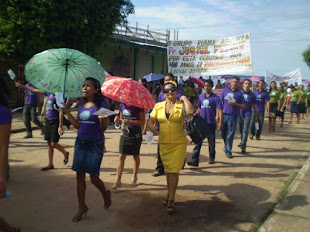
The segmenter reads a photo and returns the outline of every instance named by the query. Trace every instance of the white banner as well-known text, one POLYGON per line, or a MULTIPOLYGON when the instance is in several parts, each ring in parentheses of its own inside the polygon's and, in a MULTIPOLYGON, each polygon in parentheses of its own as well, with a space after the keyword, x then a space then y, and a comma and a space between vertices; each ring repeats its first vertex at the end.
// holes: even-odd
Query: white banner
POLYGON ((167 45, 168 67, 168 71, 177 76, 189 76, 212 75, 235 74, 245 72, 251 72, 252 70, 251 48, 250 41, 250 34, 247 33, 242 35, 222 39, 174 41, 168 41, 167 45))
POLYGON ((265 80, 268 84, 269 83, 273 81, 277 82, 277 84, 281 83, 282 82, 287 82, 290 84, 294 84, 295 82, 299 83, 303 82, 302 81, 301 75, 300 68, 298 68, 286 74, 279 76, 272 73, 268 71, 266 71, 266 76, 265 80))

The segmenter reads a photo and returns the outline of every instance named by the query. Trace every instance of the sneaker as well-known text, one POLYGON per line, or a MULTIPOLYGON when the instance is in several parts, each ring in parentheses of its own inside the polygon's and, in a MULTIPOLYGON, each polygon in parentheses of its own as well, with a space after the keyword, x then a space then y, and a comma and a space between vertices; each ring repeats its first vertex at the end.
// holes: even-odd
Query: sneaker
POLYGON ((228 157, 226 158, 233 158, 232 154, 228 153, 224 154, 228 157))
POLYGON ((210 164, 214 164, 216 162, 212 159, 211 159, 207 162, 210 164))
POLYGON ((241 142, 238 146, 239 147, 243 146, 242 145, 241 142))
POLYGON ((254 135, 251 135, 250 138, 252 141, 254 139, 254 135))
POLYGON ((245 148, 241 148, 241 151, 244 155, 246 153, 246 149, 245 148))
POLYGON ((165 172, 160 170, 155 170, 152 175, 155 177, 160 176, 165 174, 165 172))
POLYGON ((33 136, 31 135, 25 135, 27 136, 23 137, 24 139, 33 138, 33 136))
POLYGON ((256 136, 256 140, 260 140, 260 137, 258 136, 256 136))
POLYGON ((193 166, 198 167, 199 166, 198 163, 197 163, 190 161, 186 163, 190 166, 193 166))

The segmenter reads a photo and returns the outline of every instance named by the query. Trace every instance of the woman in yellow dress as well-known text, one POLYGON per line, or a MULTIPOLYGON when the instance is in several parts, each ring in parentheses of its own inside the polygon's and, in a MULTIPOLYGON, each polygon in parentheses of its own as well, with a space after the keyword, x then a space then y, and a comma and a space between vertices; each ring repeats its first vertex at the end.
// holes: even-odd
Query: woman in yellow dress
POLYGON ((173 81, 169 81, 164 86, 163 90, 166 101, 157 103, 150 115, 151 117, 148 124, 150 129, 154 135, 159 135, 160 155, 166 171, 166 175, 168 191, 167 196, 163 202, 164 205, 167 205, 167 211, 170 215, 174 213, 174 200, 179 178, 179 173, 183 166, 186 155, 186 150, 188 141, 184 132, 184 121, 183 102, 187 114, 192 115, 194 111, 194 108, 186 96, 182 96, 178 102, 177 97, 177 84, 173 81), (159 133, 155 125, 158 120, 160 127, 160 131, 159 133))

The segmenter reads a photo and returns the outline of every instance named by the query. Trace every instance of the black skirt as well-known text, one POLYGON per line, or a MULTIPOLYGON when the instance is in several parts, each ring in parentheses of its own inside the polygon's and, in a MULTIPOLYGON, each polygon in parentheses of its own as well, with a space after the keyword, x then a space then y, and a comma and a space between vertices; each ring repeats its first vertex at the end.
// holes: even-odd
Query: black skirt
POLYGON ((59 120, 55 119, 46 119, 45 132, 44 139, 50 142, 53 142, 58 143, 60 137, 58 131, 59 124, 59 120))
POLYGON ((132 129, 133 128, 129 128, 129 131, 125 130, 122 130, 122 133, 120 139, 119 148, 119 152, 120 154, 129 155, 139 155, 140 153, 140 149, 142 141, 142 136, 141 127, 140 127, 132 129))

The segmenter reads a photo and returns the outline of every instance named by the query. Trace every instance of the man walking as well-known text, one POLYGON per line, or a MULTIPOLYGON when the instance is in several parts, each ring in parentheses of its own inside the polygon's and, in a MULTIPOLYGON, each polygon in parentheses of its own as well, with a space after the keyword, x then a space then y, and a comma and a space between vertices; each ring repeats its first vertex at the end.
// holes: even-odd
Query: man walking
POLYGON ((257 138, 255 139, 260 140, 261 134, 262 132, 265 115, 265 105, 267 105, 267 115, 269 118, 270 106, 270 101, 269 103, 270 98, 269 93, 264 89, 265 85, 265 83, 262 79, 260 82, 259 80, 259 88, 254 90, 253 93, 254 93, 256 97, 257 111, 258 111, 257 114, 259 126, 258 130, 256 130, 253 115, 252 118, 252 123, 251 134, 250 138, 253 139, 255 135, 256 137, 257 138))
POLYGON ((253 115, 252 109, 253 107, 255 122, 258 120, 257 115, 256 97, 255 95, 251 90, 250 92, 251 81, 247 79, 247 80, 244 81, 242 90, 240 90, 244 98, 246 106, 246 110, 240 109, 240 114, 238 118, 239 127, 241 136, 241 144, 240 142, 239 146, 241 149, 242 153, 246 153, 246 148, 248 136, 249 126, 250 128, 252 113, 253 115))
MULTIPOLYGON (((204 86, 205 93, 200 94, 197 104, 197 109, 195 115, 199 114, 205 121, 207 125, 208 131, 209 132, 207 137, 208 141, 209 151, 209 164, 214 164, 215 160, 215 141, 216 123, 218 120, 218 130, 222 130, 222 122, 223 116, 222 107, 222 103, 220 99, 217 95, 212 92, 213 85, 213 81, 209 79, 205 81, 204 86)), ((192 157, 192 161, 186 163, 189 165, 198 167, 199 163, 199 159, 201 148, 203 141, 196 144, 193 151, 192 157)))
POLYGON ((224 141, 225 147, 225 155, 229 158, 233 158, 232 153, 232 149, 235 131, 238 117, 240 113, 240 109, 246 109, 246 106, 244 98, 240 91, 238 89, 240 78, 234 75, 231 82, 231 87, 223 89, 220 95, 220 98, 223 103, 223 127, 221 131, 221 135, 224 141))
MULTIPOLYGON (((23 116, 24 122, 26 129, 27 133, 25 137, 24 136, 25 139, 34 137, 33 136, 32 133, 31 121, 38 126, 39 126, 43 135, 43 124, 38 120, 37 115, 37 108, 38 98, 36 93, 30 91, 25 89, 24 91, 25 95, 25 102, 23 110, 23 116)), ((33 88, 35 87, 28 83, 24 86, 34 87, 33 88)))

